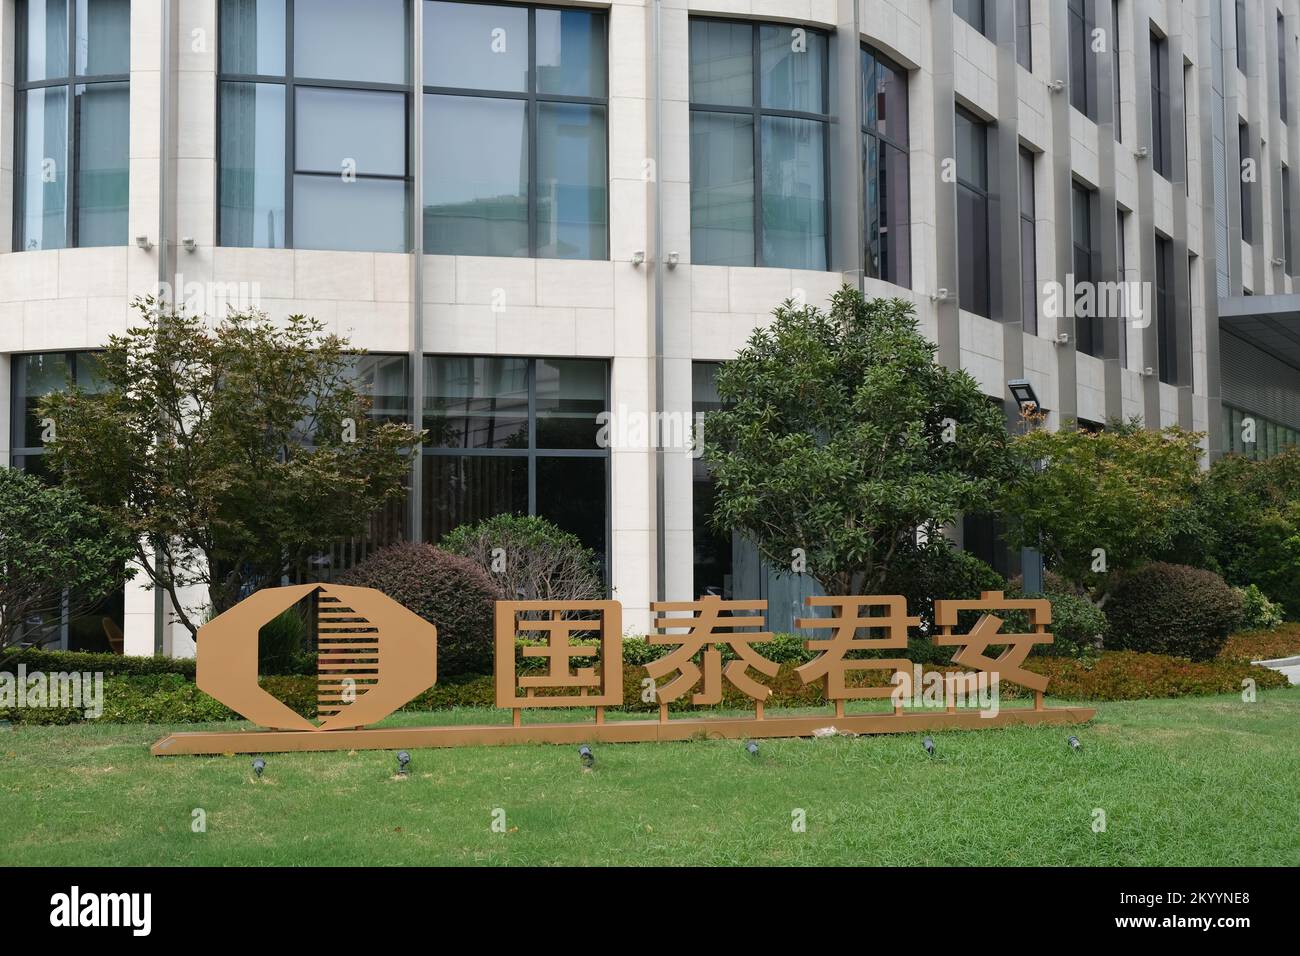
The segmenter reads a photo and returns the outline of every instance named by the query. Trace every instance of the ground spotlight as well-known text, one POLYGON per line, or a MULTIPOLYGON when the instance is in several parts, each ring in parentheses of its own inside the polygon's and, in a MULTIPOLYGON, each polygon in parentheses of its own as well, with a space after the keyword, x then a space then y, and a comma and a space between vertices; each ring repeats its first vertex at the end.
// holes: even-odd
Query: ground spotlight
POLYGON ((746 742, 746 751, 752 756, 758 756, 759 750, 758 744, 753 739, 746 742))
POLYGON ((397 754, 398 768, 397 772, 399 776, 406 776, 408 772, 408 766, 411 759, 409 753, 405 751, 401 751, 397 754))
POLYGON ((581 745, 579 749, 580 762, 585 770, 591 770, 594 766, 595 759, 592 751, 588 745, 581 745))
POLYGON ((255 774, 260 779, 266 767, 266 763, 263 758, 257 757, 252 762, 252 768, 255 774))
POLYGON ((935 746, 932 737, 926 736, 922 742, 922 746, 929 756, 933 757, 935 754, 935 746))
POLYGON ((1082 746, 1077 736, 1071 735, 1067 738, 1067 742, 1070 748, 1075 751, 1081 751, 1082 746))

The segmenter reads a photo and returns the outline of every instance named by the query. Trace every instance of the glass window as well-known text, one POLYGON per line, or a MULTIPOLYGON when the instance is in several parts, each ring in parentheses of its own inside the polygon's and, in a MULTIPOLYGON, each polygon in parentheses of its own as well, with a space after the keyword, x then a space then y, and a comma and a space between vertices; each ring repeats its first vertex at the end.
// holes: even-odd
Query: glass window
POLYGON ((219 12, 220 57, 223 71, 228 74, 283 76, 285 72, 286 34, 286 21, 285 0, 222 0, 219 12))
POLYGON ((526 100, 468 96, 430 95, 424 97, 425 120, 424 243, 425 253, 494 256, 529 256, 529 151, 528 110, 526 100), (443 131, 451 129, 475 129, 476 137, 446 137, 443 131), (441 140, 436 149, 433 140, 441 140))
POLYGON ((1170 179, 1171 171, 1169 69, 1167 41, 1153 32, 1150 38, 1150 67, 1152 88, 1152 143, 1151 152, 1153 169, 1164 178, 1170 179))
POLYGON ((430 436, 424 447, 424 527, 427 540, 435 541, 458 525, 502 513, 541 514, 577 536, 604 561, 607 549, 608 449, 599 445, 600 415, 608 409, 608 363, 597 360, 446 356, 426 356, 423 423, 430 436))
POLYGON ((529 9, 522 6, 430 1, 425 4, 424 23, 424 82, 426 86, 518 92, 527 91, 529 54, 529 9))
POLYGON ((696 18, 690 24, 692 261, 700 264, 777 266, 818 270, 826 268, 828 239, 827 212, 828 41, 825 33, 797 26, 742 23, 696 18))
POLYGON ((76 62, 78 76, 107 75, 124 75, 130 72, 130 0, 76 0, 76 62))
POLYGON ((293 30, 294 74, 300 78, 322 79, 402 85, 409 83, 409 53, 406 0, 366 0, 365 4, 350 0, 293 0, 293 30))
POLYGON ((1032 72, 1033 67, 1032 48, 1032 36, 1030 0, 1015 0, 1016 55, 1018 64, 1032 72))
POLYGON ((1095 73, 1094 55, 1092 51, 1092 27, 1087 17, 1085 0, 1068 0, 1070 95, 1072 106, 1091 119, 1096 119, 1095 100, 1092 89, 1095 73))
POLYGON ((1111 0, 1111 23, 1110 46, 1112 69, 1113 123, 1116 142, 1123 142, 1122 129, 1122 97, 1120 51, 1120 0, 1111 0))
POLYGON ((1103 357, 1103 336, 1100 322, 1096 282, 1099 275, 1099 243, 1096 208, 1099 200, 1095 191, 1076 181, 1072 187, 1073 272, 1078 296, 1091 295, 1092 308, 1077 307, 1075 321, 1078 351, 1095 357, 1103 357))
POLYGON ((1294 274, 1292 208, 1291 187, 1289 169, 1286 165, 1282 165, 1280 172, 1280 185, 1281 199, 1284 267, 1287 274, 1294 274))
POLYGON ((1158 349, 1158 375, 1161 382, 1177 385, 1177 357, 1173 263, 1173 244, 1168 238, 1156 236, 1155 275, 1155 290, 1158 349))
POLYGON ((606 107, 580 104, 543 102, 537 105, 537 137, 536 254, 541 257, 577 259, 608 259, 607 237, 608 181, 606 166, 606 107))
POLYGON ((1236 55, 1237 68, 1244 73, 1246 69, 1247 57, 1247 38, 1246 21, 1245 0, 1235 0, 1236 55))
POLYGON ((866 215, 864 268, 867 275, 907 287, 911 285, 910 224, 910 186, 908 140, 908 92, 906 72, 873 50, 864 47, 861 52, 863 95, 864 196, 866 215))
POLYGON ((691 113, 691 228, 692 260, 699 263, 740 266, 755 265, 754 224, 754 124, 751 114, 695 112, 691 113))
POLYGON ((956 115, 956 152, 958 248, 964 251, 959 258, 959 304, 962 309, 991 318, 990 267, 989 253, 991 237, 989 217, 987 125, 960 107, 956 115))
POLYGON ((402 180, 360 179, 347 181, 337 176, 300 175, 295 175, 293 188, 295 247, 304 249, 399 252, 408 249, 406 213, 408 185, 402 180))
POLYGON ((1036 334, 1038 326, 1038 294, 1036 260, 1036 237, 1034 175, 1034 154, 1022 146, 1018 154, 1018 178, 1020 233, 1022 326, 1026 332, 1036 334))
POLYGON ((1283 123, 1287 123, 1288 109, 1287 60, 1286 52, 1287 38, 1284 17, 1280 11, 1276 14, 1276 34, 1279 88, 1279 114, 1283 123))
POLYGON ((608 156, 606 14, 593 10, 536 8, 426 0, 424 191, 423 227, 426 253, 608 259, 608 156))
POLYGON ((1239 150, 1239 170, 1243 170, 1239 176, 1239 190, 1241 233, 1242 242, 1254 243, 1254 218, 1251 185, 1244 172, 1244 167, 1240 165, 1253 158, 1248 124, 1239 120, 1238 130, 1239 150))
POLYGON ((126 241, 129 182, 129 88, 127 83, 97 83, 77 86, 75 109, 78 160, 76 176, 78 246, 124 245, 126 241))
POLYGON ((1118 337, 1120 366, 1124 368, 1128 368, 1128 326, 1131 303, 1135 299, 1128 293, 1126 226, 1129 214, 1117 207, 1116 215, 1117 231, 1117 279, 1123 284, 1123 308, 1118 319, 1118 337))
POLYGON ((341 0, 219 0, 220 41, 218 211, 218 242, 231 246, 401 252, 410 248, 408 213, 410 185, 408 137, 409 57, 407 0, 385 0, 361 5, 341 0), (293 44, 292 72, 286 73, 287 45, 293 44))
POLYGON ((128 203, 130 12, 129 0, 21 0, 17 9, 16 123, 14 249, 25 250, 126 244, 128 203))
POLYGON ((346 169, 360 176, 379 175, 402 177, 406 169, 406 98, 403 94, 327 88, 298 87, 295 101, 295 165, 298 172, 315 172, 337 177, 346 169))
POLYGON ((220 191, 219 216, 221 245, 281 248, 286 246, 285 215, 285 87, 277 84, 222 83, 220 102, 220 191))
POLYGON ((953 0, 953 7, 954 13, 981 33, 987 35, 987 26, 989 19, 986 14, 985 0, 953 0))

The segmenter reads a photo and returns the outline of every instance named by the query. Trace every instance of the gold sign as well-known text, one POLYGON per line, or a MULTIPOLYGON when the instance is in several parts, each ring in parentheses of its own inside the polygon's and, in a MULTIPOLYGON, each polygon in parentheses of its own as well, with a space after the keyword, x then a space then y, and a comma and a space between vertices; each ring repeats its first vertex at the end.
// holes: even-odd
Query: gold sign
POLYGON ((804 642, 818 656, 795 670, 804 684, 822 680, 831 714, 808 716, 766 716, 763 709, 781 665, 763 655, 766 602, 705 597, 693 602, 659 602, 650 607, 657 616, 647 642, 667 652, 645 666, 659 710, 657 719, 606 719, 605 709, 624 703, 621 606, 617 601, 498 601, 495 613, 495 702, 512 716, 510 722, 472 726, 370 727, 435 683, 437 629, 377 590, 330 585, 305 585, 261 590, 201 628, 198 638, 197 686, 253 722, 272 729, 250 733, 176 733, 154 744, 154 755, 344 749, 387 749, 540 742, 561 743, 683 740, 701 736, 736 738, 807 736, 825 732, 878 733, 1087 721, 1093 709, 1044 707, 1043 695, 1049 680, 1022 667, 1033 644, 1050 643, 1051 604, 1045 599, 1006 599, 1002 592, 984 592, 978 600, 935 600, 935 644, 957 648, 951 661, 966 670, 924 674, 938 693, 920 695, 921 669, 904 657, 860 658, 858 651, 906 650, 909 629, 919 624, 900 595, 807 597, 810 608, 829 608, 830 616, 798 619, 798 628, 830 634, 804 642), (280 613, 311 595, 316 595, 319 725, 296 713, 257 685, 258 630, 280 613), (669 718, 668 705, 689 695, 692 706, 720 705, 724 680, 754 701, 754 716, 669 718), (980 709, 958 707, 969 689, 999 688, 1004 680, 1034 691, 1033 707, 980 709), (521 714, 530 708, 594 708, 591 722, 525 724, 521 714), (890 698, 893 712, 846 713, 845 701, 890 698), (890 671, 890 686, 851 686, 847 675, 868 671, 890 671), (998 611, 1023 612, 1030 624, 1025 633, 1003 633, 998 611), (545 661, 542 673, 518 673, 516 649, 518 637, 527 638, 521 657, 545 661), (957 632, 960 612, 981 613, 968 633, 957 632), (986 654, 990 647, 1003 648, 996 658, 986 654), (733 657, 724 665, 722 647, 733 657))

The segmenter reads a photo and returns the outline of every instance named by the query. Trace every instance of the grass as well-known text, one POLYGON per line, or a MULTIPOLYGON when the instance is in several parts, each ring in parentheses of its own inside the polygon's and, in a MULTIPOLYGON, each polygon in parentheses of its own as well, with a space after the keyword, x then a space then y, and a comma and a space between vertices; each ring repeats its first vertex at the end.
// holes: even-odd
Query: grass
MULTIPOLYGON (((0 734, 0 865, 149 865, 574 864, 1163 865, 1300 864, 1300 689, 1265 691, 1250 705, 1237 696, 1103 703, 1093 724, 1080 728, 1015 728, 935 734, 937 757, 927 758, 916 735, 763 741, 755 759, 736 740, 598 746, 596 770, 583 773, 574 748, 542 745, 414 752, 411 775, 398 780, 392 752, 271 755, 263 779, 255 779, 247 756, 152 758, 147 747, 170 726, 93 724, 15 728, 0 734), (806 811, 807 832, 792 832, 792 811, 806 811), (206 813, 206 833, 192 833, 193 810, 206 813), (1064 738, 1073 731, 1083 740, 1083 752, 1070 752, 1064 738), (492 832, 493 810, 503 809, 506 833, 492 832), (1106 832, 1092 832, 1096 808, 1106 811, 1106 832)), ((487 712, 464 709, 433 714, 398 714, 392 723, 483 722, 487 712)))

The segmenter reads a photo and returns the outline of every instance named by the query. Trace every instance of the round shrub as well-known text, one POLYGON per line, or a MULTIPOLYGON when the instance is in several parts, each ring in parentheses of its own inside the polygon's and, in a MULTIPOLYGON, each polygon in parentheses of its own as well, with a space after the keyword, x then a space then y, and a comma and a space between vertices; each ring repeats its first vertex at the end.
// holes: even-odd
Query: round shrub
POLYGON ((474 524, 457 527, 442 538, 438 546, 451 553, 468 557, 488 572, 502 600, 598 600, 605 595, 595 553, 583 545, 580 539, 540 516, 525 516, 506 513, 494 516, 474 524))
POLYGON ((490 674, 493 655, 493 623, 496 589, 489 575, 470 559, 443 551, 429 544, 397 544, 381 549, 339 577, 338 584, 376 588, 437 627, 437 660, 439 679, 464 674, 490 674))
MULTIPOLYGON (((1037 656, 1066 657, 1080 659, 1093 659, 1097 657, 1105 640, 1109 625, 1106 615, 1087 599, 1071 593, 1056 593, 1049 591, 1032 597, 1045 597, 1050 601, 1052 608, 1052 621, 1048 628, 1053 637, 1052 643, 1034 646, 1031 653, 1037 656)), ((1024 632, 1028 630, 1028 613, 1012 612, 1000 615, 1004 620, 1003 632, 1024 632)), ((1010 588, 1009 596, 1021 597, 1020 588, 1010 588)))
POLYGON ((1224 646, 1231 631, 1240 625, 1243 605, 1238 594, 1216 573, 1187 566, 1155 562, 1125 574, 1113 590, 1106 610, 1110 625, 1107 648, 1166 654, 1201 661, 1213 659, 1224 646))

